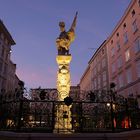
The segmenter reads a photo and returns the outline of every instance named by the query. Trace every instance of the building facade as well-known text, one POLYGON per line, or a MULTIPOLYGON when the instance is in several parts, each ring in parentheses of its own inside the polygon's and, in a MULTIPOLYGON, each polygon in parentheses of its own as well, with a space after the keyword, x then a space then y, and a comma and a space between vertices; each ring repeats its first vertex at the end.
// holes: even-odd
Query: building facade
POLYGON ((93 55, 91 59, 88 64, 87 68, 80 81, 80 88, 83 90, 97 90, 108 89, 109 87, 111 82, 115 82, 116 86, 117 93, 126 96, 140 97, 140 92, 139 94, 140 88, 140 1, 138 0, 132 0, 129 5, 124 14, 110 35, 107 39, 97 50, 93 55))
POLYGON ((140 88, 140 1, 138 0, 132 0, 121 19, 120 20, 107 40, 106 47, 107 45, 108 59, 109 80, 111 82, 117 83, 116 84, 116 89, 118 93, 124 96, 140 96, 140 92, 139 94, 140 88))
POLYGON ((101 45, 96 51, 88 63, 88 66, 80 81, 80 90, 86 91, 95 90, 101 90, 105 89, 104 90, 108 89, 109 85, 108 72, 107 53, 106 42, 105 40, 101 45))
POLYGON ((11 46, 16 44, 15 43, 15 42, 5 26, 1 20, 0 21, 0 91, 1 93, 14 92, 16 87, 18 87, 18 83, 19 79, 17 77, 15 73, 16 71, 16 64, 15 64, 10 60, 11 52, 11 46))
POLYGON ((90 67, 89 64, 85 71, 80 80, 79 86, 80 84, 80 90, 83 91, 87 91, 91 90, 91 83, 92 85, 91 80, 91 74, 90 67))

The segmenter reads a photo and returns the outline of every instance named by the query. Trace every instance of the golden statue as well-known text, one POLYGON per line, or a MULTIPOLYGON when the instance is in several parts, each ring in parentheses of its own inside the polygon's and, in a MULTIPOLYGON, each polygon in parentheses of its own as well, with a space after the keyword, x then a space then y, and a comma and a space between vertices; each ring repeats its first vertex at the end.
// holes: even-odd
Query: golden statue
POLYGON ((65 30, 65 23, 62 21, 63 22, 59 22, 60 32, 61 30, 61 32, 59 36, 56 40, 56 44, 58 51, 58 55, 69 55, 69 50, 70 44, 74 41, 75 37, 75 33, 76 21, 78 12, 77 11, 72 24, 71 27, 67 33, 65 30))
MULTIPOLYGON (((69 97, 71 81, 70 80, 70 70, 69 66, 72 59, 72 57, 69 53, 69 49, 71 44, 74 40, 75 38, 75 31, 77 15, 78 14, 77 11, 73 21, 70 29, 66 32, 65 29, 65 23, 63 22, 59 22, 60 30, 61 32, 59 36, 56 40, 57 50, 58 48, 58 54, 56 58, 57 64, 58 64, 57 79, 57 85, 58 97, 58 101, 63 101, 67 98, 69 97)), ((71 113, 70 108, 71 110, 72 105, 67 106, 66 104, 59 104, 57 105, 56 106, 56 112, 55 123, 55 127, 54 132, 70 133, 73 132, 72 127, 71 121, 72 121, 71 113), (67 116, 67 117, 65 120, 64 117, 64 111, 67 116)))

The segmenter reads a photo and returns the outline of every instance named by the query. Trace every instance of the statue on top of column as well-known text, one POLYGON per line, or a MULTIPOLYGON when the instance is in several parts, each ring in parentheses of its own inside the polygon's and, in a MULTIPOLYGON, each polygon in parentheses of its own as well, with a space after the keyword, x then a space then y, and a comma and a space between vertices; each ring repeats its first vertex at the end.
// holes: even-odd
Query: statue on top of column
POLYGON ((60 35, 59 36, 56 40, 56 44, 58 51, 58 55, 69 55, 69 50, 70 44, 74 41, 75 37, 75 31, 77 16, 78 12, 77 11, 73 21, 70 29, 68 29, 70 30, 66 32, 65 29, 65 24, 62 20, 62 22, 59 22, 60 31, 61 31, 60 35))

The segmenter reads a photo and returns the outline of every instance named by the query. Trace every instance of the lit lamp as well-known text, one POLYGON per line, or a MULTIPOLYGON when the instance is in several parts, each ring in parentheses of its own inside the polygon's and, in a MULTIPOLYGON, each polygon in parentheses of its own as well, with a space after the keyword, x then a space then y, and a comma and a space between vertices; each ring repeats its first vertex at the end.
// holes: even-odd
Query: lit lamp
POLYGON ((107 103, 107 106, 110 107, 110 103, 107 103))

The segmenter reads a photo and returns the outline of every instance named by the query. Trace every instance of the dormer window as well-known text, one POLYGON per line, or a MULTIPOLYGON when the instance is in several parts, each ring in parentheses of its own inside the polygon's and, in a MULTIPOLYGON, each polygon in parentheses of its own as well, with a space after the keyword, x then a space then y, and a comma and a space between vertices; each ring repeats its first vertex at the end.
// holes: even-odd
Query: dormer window
POLYGON ((135 10, 133 8, 132 14, 131 12, 132 16, 132 18, 135 14, 135 10))
POLYGON ((126 28, 126 23, 125 24, 124 22, 123 27, 126 28))

